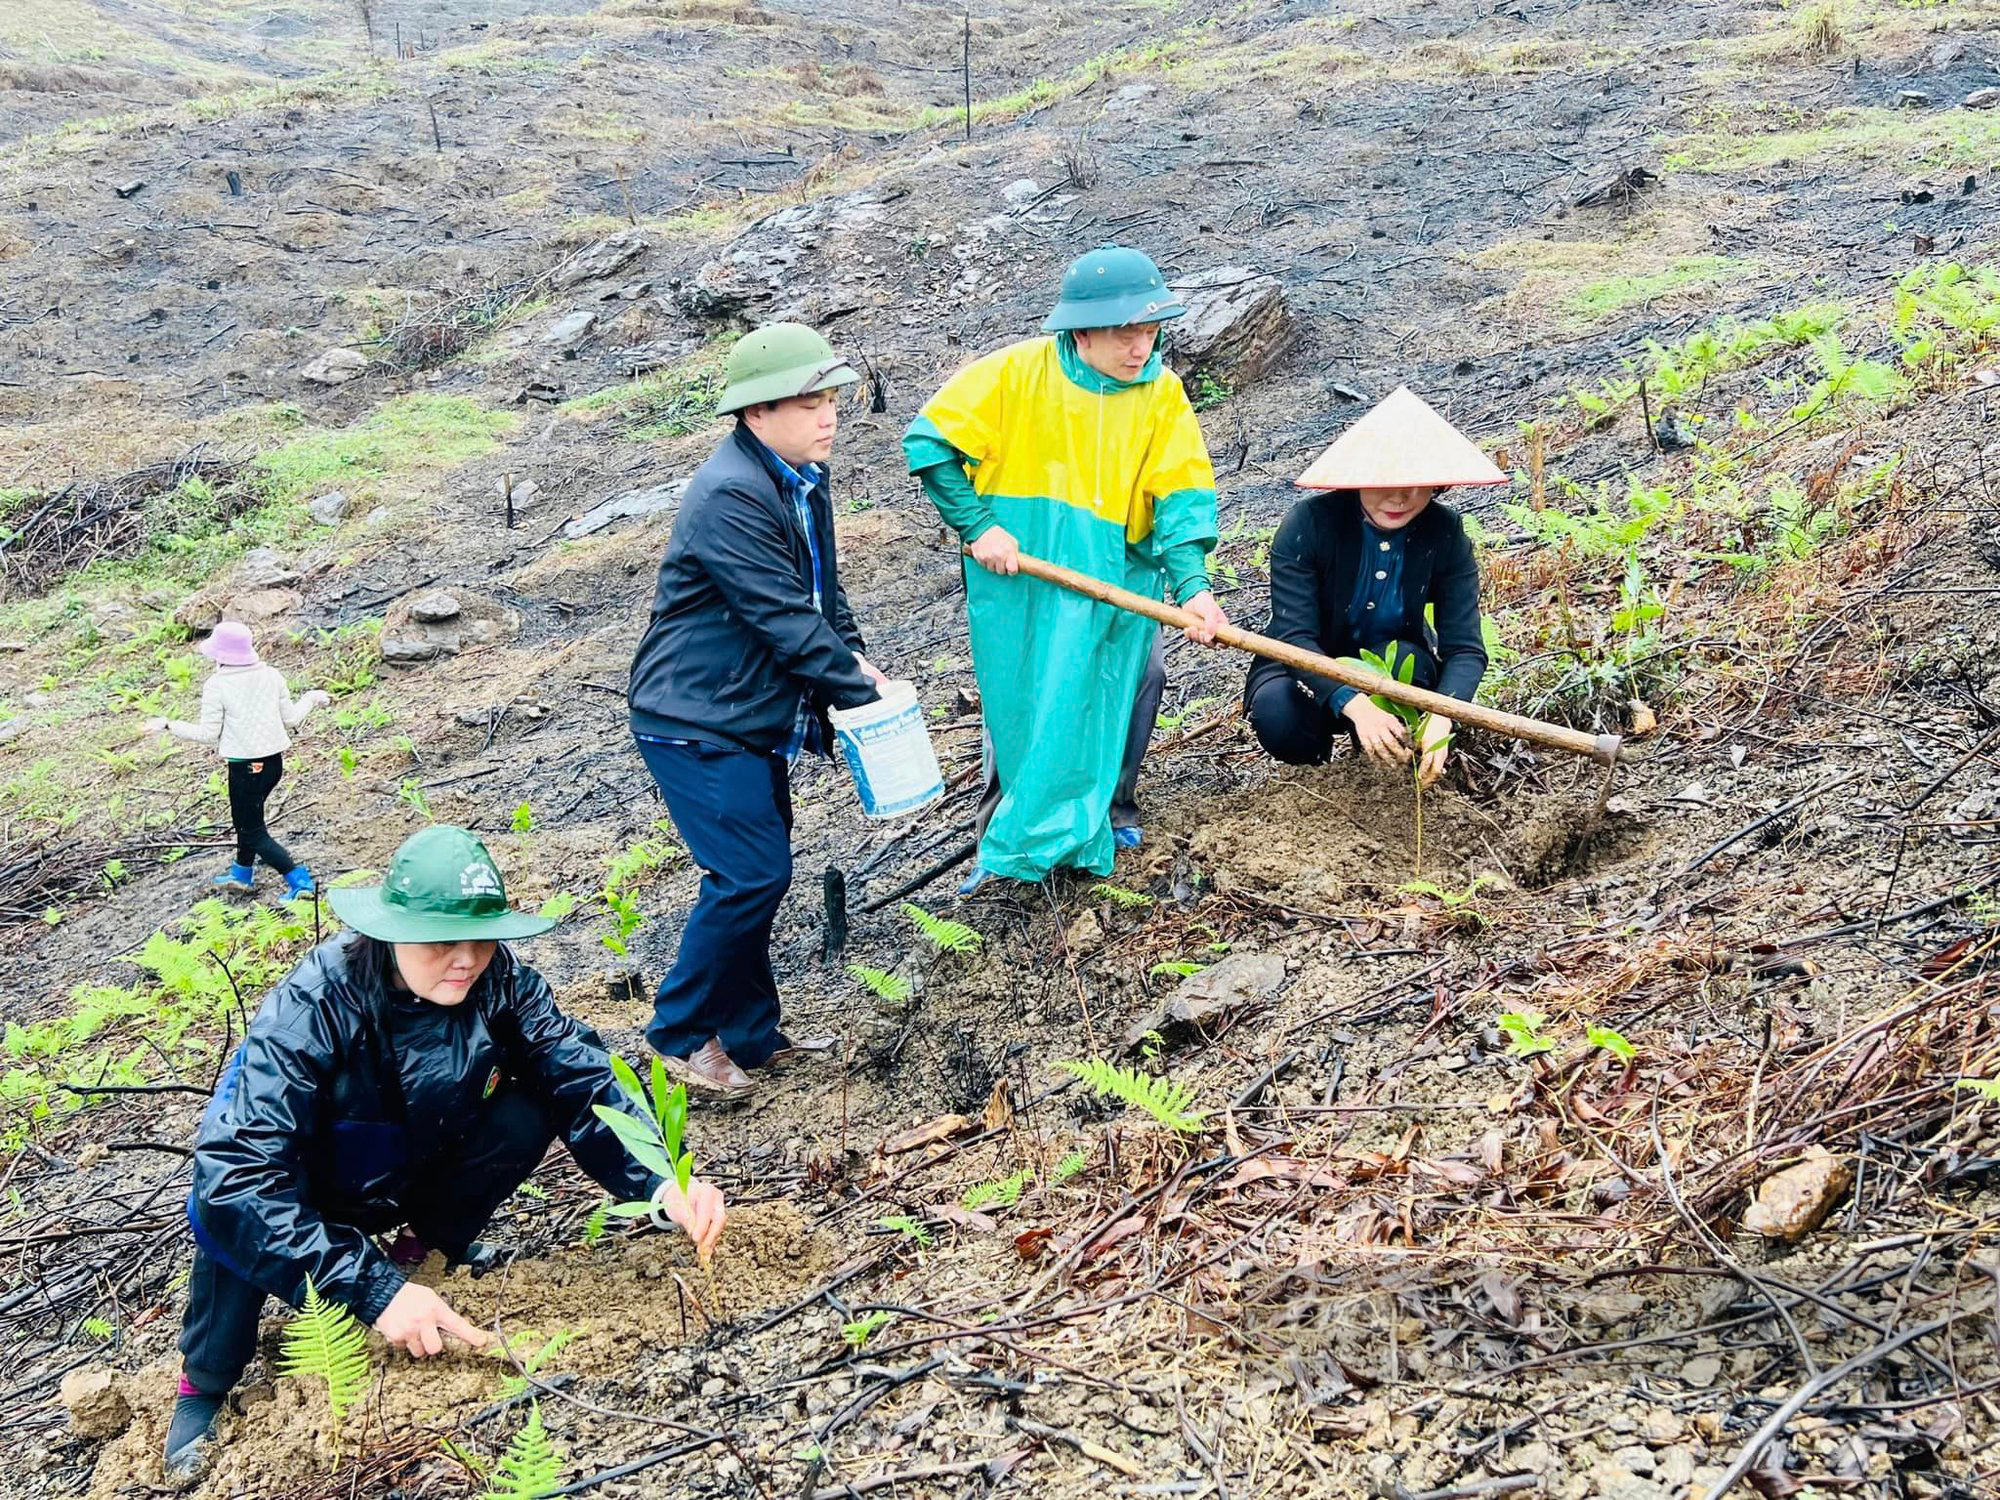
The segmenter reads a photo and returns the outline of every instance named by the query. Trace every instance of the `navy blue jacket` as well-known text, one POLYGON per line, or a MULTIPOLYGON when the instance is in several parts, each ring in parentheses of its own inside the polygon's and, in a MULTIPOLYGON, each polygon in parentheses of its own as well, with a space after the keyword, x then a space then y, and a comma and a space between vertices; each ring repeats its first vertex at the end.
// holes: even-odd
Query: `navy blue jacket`
POLYGON ((634 732, 664 738, 687 738, 775 753, 792 737, 801 696, 822 720, 823 744, 833 742, 822 718, 827 707, 853 708, 875 701, 877 690, 854 659, 865 648, 839 580, 828 484, 823 478, 808 501, 821 548, 822 605, 813 605, 811 554, 795 508, 758 441, 741 425, 696 473, 681 504, 659 572, 650 623, 635 653, 627 693, 634 732))
POLYGON ((370 1237, 405 1221, 407 1189, 416 1171, 449 1162, 459 1144, 480 1132, 482 1107, 500 1088, 525 1088, 547 1110, 580 1166, 618 1200, 647 1198, 658 1180, 632 1160, 590 1106, 600 1102, 626 1108, 602 1044, 591 1030, 558 1012, 546 981, 501 944, 477 986, 457 1006, 440 1006, 405 995, 371 995, 348 972, 344 935, 319 945, 266 997, 207 1109, 197 1137, 189 1217, 198 1243, 244 1279, 295 1306, 303 1301, 307 1276, 321 1293, 371 1325, 406 1279, 370 1237), (401 1088, 385 1086, 391 1056, 401 1088))
MULTIPOLYGON (((1353 657, 1360 648, 1376 649, 1377 643, 1357 639, 1347 618, 1363 550, 1362 511, 1356 491, 1324 492, 1294 504, 1278 528, 1271 547, 1269 567, 1272 613, 1267 635, 1332 657, 1353 657)), ((1407 628, 1401 638, 1417 652, 1416 680, 1447 696, 1470 702, 1488 665, 1480 616, 1478 568, 1471 543, 1458 512, 1434 500, 1407 525, 1403 566, 1403 619, 1414 626, 1432 605, 1436 627, 1407 628)), ((1291 675, 1317 700, 1325 703, 1341 684, 1260 657, 1250 669, 1245 698, 1273 676, 1291 675)))

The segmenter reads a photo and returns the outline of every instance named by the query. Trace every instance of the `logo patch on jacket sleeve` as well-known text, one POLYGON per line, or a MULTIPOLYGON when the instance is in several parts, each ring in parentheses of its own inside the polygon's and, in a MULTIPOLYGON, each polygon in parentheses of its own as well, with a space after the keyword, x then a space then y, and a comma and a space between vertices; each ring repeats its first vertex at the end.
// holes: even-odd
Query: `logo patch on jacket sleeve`
POLYGON ((482 1100, 489 1098, 495 1093, 502 1080, 502 1072, 497 1066, 490 1070, 482 1092, 482 1100))

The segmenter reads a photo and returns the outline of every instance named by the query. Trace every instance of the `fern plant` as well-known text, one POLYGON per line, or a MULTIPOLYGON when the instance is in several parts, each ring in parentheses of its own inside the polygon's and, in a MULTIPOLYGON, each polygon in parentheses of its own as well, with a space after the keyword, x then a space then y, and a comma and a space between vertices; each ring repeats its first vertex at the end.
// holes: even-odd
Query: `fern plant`
POLYGON ((1099 1097, 1111 1096, 1151 1116, 1157 1123, 1177 1133, 1196 1133, 1202 1128, 1203 1111, 1192 1108, 1194 1101, 1193 1089, 1169 1077, 1151 1077, 1113 1064, 1098 1056, 1085 1060, 1065 1060, 1057 1067, 1088 1084, 1099 1097))
POLYGON ((1084 1171, 1088 1163, 1088 1158, 1083 1150, 1073 1150, 1057 1163, 1052 1174, 1055 1183, 1059 1185, 1066 1183, 1084 1171))
POLYGON ((344 1306, 324 1300, 309 1276, 302 1310, 285 1328, 278 1374, 325 1384, 333 1420, 336 1469, 340 1453, 340 1430, 346 1413, 363 1394, 371 1376, 364 1328, 344 1306))
POLYGON ((595 1247, 604 1235, 613 1205, 610 1199, 603 1199, 595 1206, 587 1217, 582 1230, 582 1243, 587 1247, 595 1247))
POLYGON ((983 941, 982 935, 969 926, 951 919, 937 917, 914 903, 904 902, 900 908, 921 934, 940 952, 966 953, 976 950, 983 941))
POLYGON ((1102 882, 1092 886, 1092 895, 1112 901, 1121 908, 1129 910, 1146 907, 1153 904, 1151 896, 1107 882, 1102 882))
POLYGON ((575 1329, 562 1329, 546 1340, 535 1350, 521 1358, 521 1368, 524 1374, 511 1374, 503 1380, 500 1393, 501 1399, 508 1400, 525 1394, 529 1387, 529 1377, 536 1376, 549 1361, 578 1336, 575 1329))
POLYGON ((908 979, 886 971, 856 964, 847 966, 847 973, 879 998, 894 1005, 902 1005, 910 999, 913 987, 908 979))
POLYGON ((961 1206, 969 1212, 977 1212, 991 1206, 1011 1207, 1018 1202, 1024 1189, 1035 1177, 1031 1168, 1022 1168, 1007 1177, 973 1186, 962 1197, 961 1206))
POLYGON ((908 1215, 892 1215, 876 1220, 878 1227, 894 1231, 923 1248, 929 1248, 934 1242, 934 1238, 929 1229, 920 1221, 908 1215))
POLYGON ((529 1419, 516 1434, 495 1469, 480 1500, 544 1500, 559 1487, 561 1457, 546 1432, 539 1412, 539 1402, 531 1403, 529 1419))

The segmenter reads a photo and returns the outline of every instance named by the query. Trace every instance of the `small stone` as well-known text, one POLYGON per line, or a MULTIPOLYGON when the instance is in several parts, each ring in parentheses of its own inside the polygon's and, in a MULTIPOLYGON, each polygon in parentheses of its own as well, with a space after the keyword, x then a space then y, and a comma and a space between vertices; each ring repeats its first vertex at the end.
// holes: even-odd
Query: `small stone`
POLYGON ((337 348, 326 351, 300 371, 298 378, 307 383, 330 386, 343 384, 363 374, 368 366, 367 358, 354 349, 337 348))
POLYGON ((1677 1414, 1666 1408, 1652 1408, 1642 1418, 1638 1427, 1639 1436, 1656 1446, 1677 1442, 1684 1435, 1685 1423, 1677 1414))
POLYGON ((1588 1474, 1590 1488, 1586 1492, 1600 1500, 1667 1500, 1668 1492, 1664 1487, 1635 1473, 1615 1459, 1606 1459, 1592 1466, 1588 1474))
POLYGON ((1657 1453, 1654 1474, 1656 1481, 1667 1486, 1676 1494, 1684 1494, 1694 1480, 1697 1467, 1692 1453, 1684 1447, 1675 1446, 1664 1448, 1657 1453))
POLYGON ((581 309, 570 313, 555 321, 543 335, 544 343, 566 351, 575 348, 591 333, 598 319, 598 312, 590 309, 581 309))
POLYGON ((1183 981, 1166 1005, 1136 1025, 1125 1035, 1124 1050, 1133 1051, 1143 1046, 1153 1032, 1169 1038, 1201 1030, 1271 996, 1285 981, 1285 962, 1278 954, 1252 953, 1233 954, 1183 981))
POLYGON ((249 590, 284 587, 296 582, 301 575, 274 550, 269 548, 255 548, 245 554, 232 576, 234 587, 240 590, 249 590))
POLYGON ((70 1372, 61 1381, 58 1398, 69 1414, 72 1428, 80 1438, 102 1439, 116 1436, 124 1431, 132 1416, 130 1406, 113 1370, 101 1365, 90 1365, 70 1372))
POLYGON ((2000 87, 1990 87, 1980 89, 1968 94, 1963 101, 1964 108, 1980 110, 1988 109, 2000 104, 2000 87))
POLYGON ((1680 1369, 1681 1378, 1691 1386, 1704 1387, 1712 1385, 1720 1376, 1722 1367, 1720 1359, 1710 1356, 1701 1356, 1687 1362, 1680 1369))
POLYGON ((620 231, 578 251, 556 269, 551 278, 551 285, 558 290, 565 290, 586 281, 609 277, 625 267, 648 247, 644 236, 631 231, 620 231))
POLYGON ((1930 95, 1924 91, 1906 89, 1899 92, 1896 103, 1899 108, 1912 109, 1929 107, 1930 95))
MULTIPOLYGON (((513 482, 511 493, 512 502, 516 509, 520 509, 528 505, 540 492, 540 487, 535 481, 528 479, 518 479, 513 482)), ((505 478, 495 484, 495 494, 505 499, 510 495, 505 478)))
POLYGON ((1616 1449, 1611 1459, 1636 1475, 1650 1476, 1655 1470, 1655 1458, 1650 1448, 1638 1445, 1616 1449))
POLYGON ((1502 1458, 1492 1460, 1501 1472, 1528 1472, 1538 1474, 1549 1474, 1559 1467, 1559 1460, 1555 1452, 1547 1443, 1531 1441, 1513 1448, 1502 1458))
POLYGON ((700 1395, 704 1398, 713 1398, 726 1394, 729 1389, 729 1382, 719 1377, 711 1377, 704 1381, 700 1389, 700 1395))
POLYGON ((307 505, 308 512, 318 524, 330 526, 335 525, 345 518, 351 509, 352 503, 346 493, 336 490, 315 498, 307 505))
POLYGON ((432 623, 454 619, 462 613, 462 608, 457 597, 447 589, 429 589, 411 598, 408 602, 410 618, 419 622, 432 623))
POLYGON ((78 1153, 76 1164, 77 1170, 88 1171, 108 1160, 111 1154, 107 1146, 100 1142, 90 1142, 78 1153))
POLYGON ((26 732, 29 727, 29 721, 24 717, 17 717, 0 725, 0 746, 9 743, 26 732))
POLYGON ((1033 179, 1023 178, 1009 183, 1002 191, 1003 200, 1012 208, 1018 210, 1026 207, 1038 197, 1043 189, 1033 179))
POLYGON ((1808 1147, 1803 1161, 1764 1180, 1742 1222, 1745 1230, 1790 1243, 1797 1242, 1817 1228, 1852 1184, 1853 1170, 1846 1161, 1817 1146, 1808 1147))
POLYGON ((221 613, 221 618, 254 625, 290 614, 302 605, 302 596, 294 590, 283 588, 266 588, 246 591, 233 595, 221 613))
POLYGON ((1065 942, 1073 958, 1083 958, 1095 953, 1102 947, 1104 939, 1103 927, 1095 909, 1086 909, 1070 925, 1065 934, 1065 942))

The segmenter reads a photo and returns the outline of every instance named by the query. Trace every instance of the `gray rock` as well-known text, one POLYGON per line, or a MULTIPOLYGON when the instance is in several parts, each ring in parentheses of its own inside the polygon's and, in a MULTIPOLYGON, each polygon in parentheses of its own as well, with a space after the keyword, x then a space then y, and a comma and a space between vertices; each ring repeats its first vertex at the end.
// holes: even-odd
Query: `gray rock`
POLYGON ((233 586, 238 590, 252 590, 281 588, 298 581, 300 574, 271 548, 255 548, 245 554, 233 575, 233 586))
POLYGON ((379 638, 380 657, 387 665, 408 666, 425 663, 481 646, 496 644, 518 633, 521 621, 518 612, 468 590, 430 591, 398 601, 387 613, 379 638), (424 600, 428 612, 435 614, 444 605, 440 595, 450 599, 456 610, 446 618, 417 619, 413 607, 424 600))
POLYGON ((575 539, 594 534, 621 520, 650 516, 677 505, 690 481, 683 480, 621 492, 603 501, 564 525, 562 536, 575 539))
POLYGON ((1123 1044, 1126 1051, 1137 1050, 1154 1031, 1171 1041, 1179 1034, 1203 1030, 1245 1007, 1270 997, 1285 980, 1285 960, 1273 953, 1232 954, 1216 964, 1184 980, 1165 1006, 1130 1029, 1123 1044))
POLYGON ((456 619, 462 612, 460 601, 450 590, 434 587, 407 599, 408 614, 412 620, 422 623, 435 623, 456 619))
POLYGON ((308 512, 318 524, 329 526, 336 525, 346 517, 352 508, 352 502, 345 493, 336 490, 317 497, 308 503, 308 512))
POLYGON ((7 744, 24 734, 29 729, 29 720, 24 717, 16 717, 0 725, 0 745, 7 744))
POLYGON ((1188 314, 1175 324, 1171 346, 1176 365, 1185 373, 1204 372, 1239 386, 1260 378, 1289 346, 1294 332, 1282 288, 1277 278, 1240 267, 1223 267, 1172 284, 1188 307, 1188 314))
POLYGON ((1701 1356, 1687 1362, 1680 1369, 1681 1378, 1690 1385, 1700 1387, 1710 1386, 1720 1377, 1722 1366, 1720 1360, 1712 1356, 1701 1356))
MULTIPOLYGON (((535 481, 527 479, 515 479, 511 492, 512 503, 517 510, 524 508, 531 503, 540 492, 540 487, 535 481)), ((495 483, 495 494, 505 498, 509 495, 505 479, 501 479, 495 483)))
POLYGON ((560 265, 551 277, 551 285, 557 290, 566 290, 587 281, 609 277, 621 270, 649 247, 646 238, 634 231, 618 232, 581 249, 560 265))
POLYGON ((1930 103, 1930 94, 1917 90, 1901 90, 1897 97, 1897 108, 1916 109, 1928 107, 1930 103))
POLYGON ((1669 1492, 1664 1486, 1637 1474, 1615 1459, 1605 1459, 1592 1466, 1588 1473, 1589 1486, 1588 1493, 1600 1500, 1669 1500, 1669 1492))
POLYGON ((1992 108, 2000 104, 2000 87, 1989 87, 1973 91, 1966 96, 1962 102, 1965 108, 1979 110, 1992 108))
POLYGON ((364 373, 368 365, 366 357, 353 349, 335 348, 326 351, 299 372, 299 379, 307 383, 329 386, 344 384, 364 373))
POLYGON ((1002 199, 1009 207, 1017 210, 1025 208, 1041 195, 1042 187, 1032 179, 1022 178, 1009 183, 1002 191, 1002 199))
POLYGON ((543 335, 543 342, 567 352, 577 347, 589 336, 598 319, 598 313, 591 309, 578 309, 556 320, 543 335))
POLYGON ((766 216, 743 231, 722 256, 705 264, 691 281, 675 290, 674 299, 682 309, 702 318, 722 319, 749 314, 762 318, 788 318, 813 324, 829 307, 835 284, 830 276, 819 276, 815 268, 845 261, 844 250, 861 248, 856 242, 887 215, 886 203, 902 194, 895 189, 867 189, 855 193, 798 204, 766 216))
POLYGON ((1640 1445, 1633 1445, 1616 1450, 1612 1455, 1612 1461, 1622 1466, 1636 1475, 1651 1476, 1655 1468, 1655 1458, 1650 1448, 1640 1445))
POLYGON ((1665 1485, 1675 1494, 1684 1494, 1693 1483, 1697 1467, 1693 1455, 1687 1448, 1676 1446, 1662 1449, 1656 1453, 1655 1480, 1665 1485))

